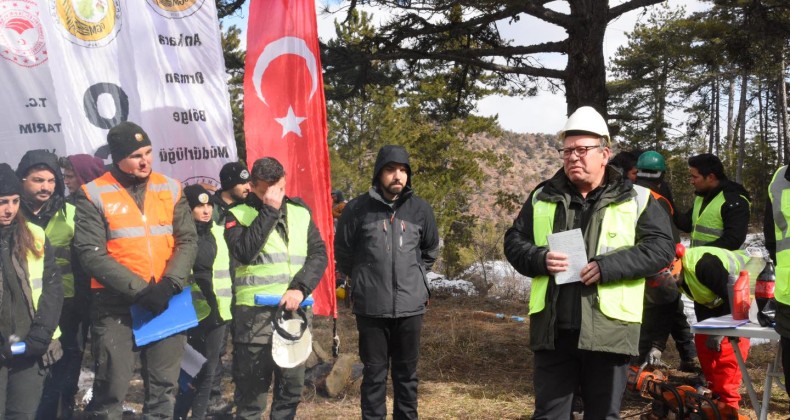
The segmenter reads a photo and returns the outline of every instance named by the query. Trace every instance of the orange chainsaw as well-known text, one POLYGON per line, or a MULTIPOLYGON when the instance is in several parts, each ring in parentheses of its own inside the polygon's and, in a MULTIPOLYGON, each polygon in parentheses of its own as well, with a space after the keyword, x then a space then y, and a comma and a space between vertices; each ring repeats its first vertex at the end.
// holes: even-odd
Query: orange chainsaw
POLYGON ((673 386, 668 383, 668 374, 644 362, 641 366, 631 365, 628 372, 627 385, 628 390, 637 393, 644 398, 652 400, 650 412, 641 416, 640 420, 749 420, 747 416, 741 416, 735 408, 713 399, 711 393, 707 388, 697 389, 689 385, 673 386))

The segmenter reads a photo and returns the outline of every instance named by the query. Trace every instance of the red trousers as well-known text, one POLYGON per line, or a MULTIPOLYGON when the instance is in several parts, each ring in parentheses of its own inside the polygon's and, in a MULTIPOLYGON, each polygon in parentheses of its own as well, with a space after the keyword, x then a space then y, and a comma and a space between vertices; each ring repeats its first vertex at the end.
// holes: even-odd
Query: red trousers
MULTIPOLYGON (((728 338, 724 338, 721 343, 721 351, 719 352, 710 349, 705 345, 708 335, 695 334, 695 343, 701 367, 704 375, 709 384, 710 389, 720 397, 720 401, 737 409, 741 398, 739 391, 742 378, 733 347, 728 338)), ((747 360, 750 344, 749 339, 741 337, 738 346, 745 362, 747 360)))

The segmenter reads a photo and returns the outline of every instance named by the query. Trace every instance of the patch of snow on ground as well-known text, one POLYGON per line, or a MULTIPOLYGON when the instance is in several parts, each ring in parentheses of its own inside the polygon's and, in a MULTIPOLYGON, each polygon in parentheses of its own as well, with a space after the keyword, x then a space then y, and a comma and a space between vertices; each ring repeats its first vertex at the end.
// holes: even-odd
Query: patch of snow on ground
POLYGON ((429 289, 442 293, 448 293, 453 296, 462 296, 460 295, 473 296, 478 294, 474 286, 471 282, 464 280, 459 280, 447 279, 441 274, 433 272, 429 272, 427 275, 429 289))

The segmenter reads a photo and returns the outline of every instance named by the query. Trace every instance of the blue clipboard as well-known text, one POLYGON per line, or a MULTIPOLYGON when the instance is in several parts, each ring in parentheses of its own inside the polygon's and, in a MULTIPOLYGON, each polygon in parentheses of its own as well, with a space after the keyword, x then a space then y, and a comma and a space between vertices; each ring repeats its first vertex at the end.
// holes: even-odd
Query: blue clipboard
POLYGON ((191 291, 191 286, 186 286, 181 293, 171 297, 167 309, 155 318, 152 313, 138 305, 131 305, 132 328, 136 346, 140 347, 173 335, 198 325, 197 315, 192 302, 191 291))

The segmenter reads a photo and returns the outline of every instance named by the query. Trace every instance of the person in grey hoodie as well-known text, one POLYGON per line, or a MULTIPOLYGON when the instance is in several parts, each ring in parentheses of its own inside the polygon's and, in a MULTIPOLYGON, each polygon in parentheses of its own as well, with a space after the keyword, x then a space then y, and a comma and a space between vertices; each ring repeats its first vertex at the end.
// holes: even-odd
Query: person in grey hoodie
POLYGON ((417 419, 417 365, 419 357, 420 334, 429 298, 426 274, 432 267, 439 249, 439 237, 433 210, 427 202, 414 194, 411 186, 412 174, 408 153, 402 146, 384 146, 379 151, 375 164, 371 189, 347 203, 338 222, 334 245, 338 271, 351 277, 351 298, 359 335, 359 353, 364 366, 361 390, 362 419, 384 419, 386 415, 386 384, 388 369, 391 363, 394 393, 393 419, 417 419))

